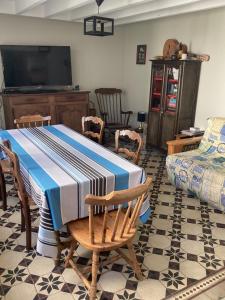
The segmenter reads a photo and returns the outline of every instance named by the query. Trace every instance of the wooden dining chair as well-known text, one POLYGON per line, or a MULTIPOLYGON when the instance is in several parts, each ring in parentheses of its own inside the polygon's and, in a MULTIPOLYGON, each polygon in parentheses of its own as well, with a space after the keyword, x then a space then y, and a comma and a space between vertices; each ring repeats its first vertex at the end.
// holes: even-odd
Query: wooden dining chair
POLYGON ((115 152, 125 154, 127 158, 133 162, 133 163, 138 164, 140 157, 140 153, 143 146, 143 141, 139 133, 136 132, 131 130, 117 130, 115 134, 115 152), (134 152, 133 149, 129 149, 125 147, 120 147, 120 138, 127 138, 135 144, 136 145, 132 145, 135 146, 136 150, 134 152))
POLYGON ((21 174, 19 161, 17 156, 16 153, 12 152, 11 148, 9 148, 5 145, 0 145, 1 150, 4 151, 10 162, 10 165, 15 182, 15 184, 20 202, 21 208, 21 232, 26 231, 26 248, 28 252, 31 248, 31 220, 30 207, 33 203, 34 204, 33 200, 29 197, 25 189, 24 183, 21 174))
POLYGON ((99 256, 101 252, 115 250, 118 254, 107 260, 104 264, 112 263, 122 257, 132 266, 139 280, 143 279, 140 266, 137 261, 135 253, 132 244, 135 236, 137 223, 142 205, 152 181, 152 180, 149 176, 145 183, 141 184, 134 188, 118 191, 114 191, 104 196, 86 195, 85 202, 89 207, 89 217, 68 223, 68 228, 73 239, 69 252, 65 262, 66 268, 69 264, 74 269, 83 281, 86 287, 88 288, 90 300, 94 300, 96 297, 97 283, 97 275, 99 268, 99 256), (92 267, 86 267, 82 272, 73 261, 73 253, 79 244, 93 252, 92 255, 92 267), (126 245, 127 246, 129 255, 128 257, 120 248, 126 245), (99 214, 94 214, 98 209, 100 206, 105 213, 99 214), (87 273, 91 273, 92 279, 90 283, 85 275, 87 273), (110 211, 114 205, 117 209, 110 211))
POLYGON ((16 127, 19 128, 35 127, 39 126, 50 125, 51 123, 51 116, 32 115, 31 115, 26 115, 28 116, 22 116, 19 118, 14 120, 14 124, 16 124, 16 127))
POLYGON ((104 121, 100 118, 92 116, 88 116, 86 117, 82 117, 82 134, 90 138, 97 139, 98 143, 101 144, 102 144, 102 140, 104 128, 104 121), (98 132, 95 132, 91 130, 91 124, 92 124, 96 127, 97 127, 98 132))
POLYGON ((2 202, 2 206, 1 208, 5 211, 7 208, 7 199, 6 186, 3 170, 1 164, 0 165, 0 194, 2 202))
MULTIPOLYGON (((7 157, 5 157, 5 159, 0 160, 0 192, 2 203, 3 201, 2 208, 4 211, 7 210, 7 198, 6 185, 5 176, 10 175, 8 176, 13 176, 9 158, 7 157)), ((3 140, 3 144, 10 149, 11 149, 11 146, 8 140, 3 140)))

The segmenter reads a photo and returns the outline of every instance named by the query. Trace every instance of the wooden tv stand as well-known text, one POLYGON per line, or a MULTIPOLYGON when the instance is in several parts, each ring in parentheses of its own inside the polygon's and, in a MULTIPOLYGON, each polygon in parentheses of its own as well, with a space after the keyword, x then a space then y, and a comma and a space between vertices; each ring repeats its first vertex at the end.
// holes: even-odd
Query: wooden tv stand
POLYGON ((81 133, 81 120, 82 116, 88 115, 89 107, 89 91, 62 91, 64 92, 46 93, 40 93, 32 94, 34 93, 2 94, 4 112, 6 129, 10 129, 15 128, 14 119, 21 116, 35 114, 40 114, 44 116, 50 115, 52 118, 52 124, 64 124, 69 127, 81 133))

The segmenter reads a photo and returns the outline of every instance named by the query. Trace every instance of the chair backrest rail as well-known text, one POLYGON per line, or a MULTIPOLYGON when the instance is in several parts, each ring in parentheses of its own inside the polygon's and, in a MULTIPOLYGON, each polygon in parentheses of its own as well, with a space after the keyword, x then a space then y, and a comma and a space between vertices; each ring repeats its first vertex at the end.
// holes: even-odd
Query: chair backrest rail
POLYGON ((44 124, 48 125, 49 126, 51 122, 51 116, 32 115, 31 115, 26 115, 28 116, 21 116, 21 117, 14 120, 14 122, 19 130, 19 128, 35 127, 40 126, 44 126, 44 124))
POLYGON ((118 225, 121 211, 122 208, 121 205, 120 205, 117 211, 117 212, 113 228, 111 239, 111 241, 114 241, 116 232, 117 232, 118 225))
POLYGON ((103 221, 102 236, 101 240, 103 244, 105 241, 105 240, 107 228, 106 226, 107 226, 108 211, 108 207, 106 206, 105 205, 104 217, 103 221))
POLYGON ((128 208, 125 215, 122 226, 121 231, 119 237, 122 238, 124 234, 125 228, 127 224, 128 219, 131 213, 132 206, 132 202, 130 201, 128 204, 128 208))
POLYGON ((93 225, 94 227, 93 220, 93 206, 91 205, 89 205, 89 228, 90 240, 93 245, 94 243, 94 229, 93 225))

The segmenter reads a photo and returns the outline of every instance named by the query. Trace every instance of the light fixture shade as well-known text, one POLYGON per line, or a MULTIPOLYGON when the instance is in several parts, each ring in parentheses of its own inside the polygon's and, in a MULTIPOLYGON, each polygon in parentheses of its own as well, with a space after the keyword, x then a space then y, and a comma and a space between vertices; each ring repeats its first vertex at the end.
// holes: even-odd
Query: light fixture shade
POLYGON ((85 35, 100 36, 106 36, 113 35, 114 33, 114 19, 98 16, 92 16, 84 19, 84 33, 85 35))
POLYGON ((145 122, 146 117, 146 113, 144 112, 138 112, 137 119, 138 122, 145 122))

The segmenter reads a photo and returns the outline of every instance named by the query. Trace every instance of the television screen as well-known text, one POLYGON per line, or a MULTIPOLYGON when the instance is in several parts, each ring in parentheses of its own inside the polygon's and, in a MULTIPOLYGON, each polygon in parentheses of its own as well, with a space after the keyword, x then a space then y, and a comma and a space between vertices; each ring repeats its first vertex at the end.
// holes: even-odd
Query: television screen
POLYGON ((70 46, 21 46, 3 45, 0 46, 1 52, 4 76, 5 86, 7 88, 45 86, 65 86, 72 85, 71 63, 70 52, 70 46))

